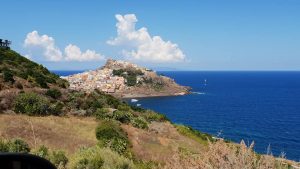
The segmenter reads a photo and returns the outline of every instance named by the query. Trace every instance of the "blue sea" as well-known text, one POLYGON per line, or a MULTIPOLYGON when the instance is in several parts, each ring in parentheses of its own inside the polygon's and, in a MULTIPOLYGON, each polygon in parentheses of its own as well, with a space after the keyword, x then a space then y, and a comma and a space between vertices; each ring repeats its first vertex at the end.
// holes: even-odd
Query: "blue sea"
MULTIPOLYGON (((139 99, 138 104, 145 108, 149 108, 164 114, 172 121, 176 123, 188 125, 203 132, 206 132, 236 142, 243 140, 247 143, 255 142, 255 150, 260 153, 267 153, 268 146, 274 155, 279 156, 283 151, 287 158, 298 161, 300 160, 300 72, 245 72, 230 71, 226 72, 210 71, 212 72, 199 71, 191 72, 187 71, 177 72, 158 72, 175 79, 179 84, 192 87, 193 94, 183 96, 169 97, 160 97, 139 99)), ((58 75, 67 75, 75 72, 70 72, 58 71, 58 75)))

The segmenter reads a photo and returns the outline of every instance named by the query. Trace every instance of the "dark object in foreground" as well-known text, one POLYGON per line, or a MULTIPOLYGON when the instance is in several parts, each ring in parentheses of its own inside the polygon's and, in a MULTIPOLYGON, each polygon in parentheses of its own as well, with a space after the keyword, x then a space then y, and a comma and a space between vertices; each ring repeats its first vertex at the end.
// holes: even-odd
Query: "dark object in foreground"
POLYGON ((10 47, 11 41, 5 40, 0 39, 0 48, 9 49, 10 49, 10 47))
POLYGON ((19 153, 0 153, 0 168, 3 169, 56 169, 56 167, 51 163, 47 160, 38 156, 36 156, 31 154, 19 153))

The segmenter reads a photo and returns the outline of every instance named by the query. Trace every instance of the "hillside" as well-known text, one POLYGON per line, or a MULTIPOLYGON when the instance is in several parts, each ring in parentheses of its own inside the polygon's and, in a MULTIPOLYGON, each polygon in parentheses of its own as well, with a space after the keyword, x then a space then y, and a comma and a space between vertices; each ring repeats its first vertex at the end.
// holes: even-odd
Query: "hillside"
POLYGON ((37 64, 22 56, 12 50, 7 50, 0 47, 0 62, 1 84, 0 89, 4 89, 12 87, 14 85, 20 85, 19 81, 22 82, 25 80, 32 83, 25 83, 24 87, 34 87, 49 88, 49 85, 56 85, 65 88, 69 85, 65 80, 63 80, 57 75, 52 73, 47 69, 41 65, 37 64))
POLYGON ((159 75, 155 72, 151 70, 126 61, 120 61, 108 59, 106 64, 102 67, 96 70, 77 74, 66 77, 62 77, 70 82, 70 89, 79 90, 83 90, 88 91, 96 89, 113 95, 120 98, 144 97, 163 96, 170 96, 183 95, 189 93, 189 87, 181 86, 174 81, 175 80, 165 76, 159 75))
MULTIPOLYGON (((65 87, 66 81, 51 73, 44 67, 28 60, 11 50, 2 50, 1 55, 1 64, 0 115, 0 152, 18 152, 35 154, 48 159, 59 168, 82 169, 86 168, 95 169, 109 169, 113 168, 124 169, 154 169, 159 168, 163 169, 216 168, 253 169, 270 168, 296 168, 300 164, 281 158, 276 158, 271 155, 261 155, 253 152, 253 144, 247 146, 243 141, 239 144, 228 142, 221 139, 215 139, 211 135, 200 132, 186 126, 173 124, 163 115, 153 111, 129 105, 125 102, 97 89, 93 90, 73 90, 65 87), (42 78, 45 84, 41 85, 38 78, 42 78), (30 75, 30 69, 34 71, 30 75), (22 87, 16 84, 19 82, 22 87)), ((125 74, 132 75, 127 67, 119 67, 115 65, 116 61, 111 61, 100 71, 108 69, 113 72, 114 76, 128 78, 125 74)), ((138 72, 139 68, 133 70, 138 72)))

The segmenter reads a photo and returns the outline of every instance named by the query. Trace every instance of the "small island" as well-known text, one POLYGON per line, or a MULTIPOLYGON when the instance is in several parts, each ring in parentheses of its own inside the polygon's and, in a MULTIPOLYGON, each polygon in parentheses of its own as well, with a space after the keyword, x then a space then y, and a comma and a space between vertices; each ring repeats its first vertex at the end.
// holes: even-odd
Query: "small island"
POLYGON ((167 96, 171 96, 184 95, 189 93, 190 87, 182 86, 178 84, 172 79, 168 77, 162 75, 158 75, 155 71, 137 65, 126 61, 122 61, 118 60, 108 59, 104 66, 95 70, 81 73, 65 77, 61 77, 66 80, 70 83, 70 89, 76 90, 93 91, 95 88, 101 91, 112 95, 119 98, 131 98, 146 97, 167 96))

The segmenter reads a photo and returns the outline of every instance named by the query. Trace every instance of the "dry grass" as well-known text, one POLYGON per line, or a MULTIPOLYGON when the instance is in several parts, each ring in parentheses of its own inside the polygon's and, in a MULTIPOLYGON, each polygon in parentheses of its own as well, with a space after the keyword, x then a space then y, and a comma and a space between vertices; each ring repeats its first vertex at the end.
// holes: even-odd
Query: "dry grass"
POLYGON ((217 142, 209 144, 209 149, 200 155, 188 156, 183 154, 179 155, 178 154, 174 154, 172 159, 168 161, 164 167, 166 169, 290 169, 299 167, 298 163, 281 158, 276 158, 272 156, 268 155, 260 155, 256 154, 253 150, 254 142, 249 147, 242 141, 240 144, 226 143, 223 141, 217 141, 217 142))
MULTIPOLYGON (((248 146, 243 142, 239 144, 229 143, 222 141, 218 141, 213 143, 203 144, 194 139, 179 133, 175 126, 167 122, 154 122, 149 125, 149 130, 138 129, 128 125, 122 125, 122 128, 128 133, 128 137, 132 145, 131 149, 136 157, 143 161, 152 161, 159 164, 158 168, 171 169, 268 169, 295 168, 299 167, 299 163, 267 155, 258 155, 252 149, 254 145, 252 144, 248 146)), ((66 151, 69 157, 74 157, 74 153, 81 147, 89 147, 94 146, 97 142, 95 135, 95 130, 97 123, 93 118, 83 117, 85 118, 73 117, 57 117, 53 116, 43 117, 35 117, 23 115, 8 115, 2 114, 0 117, 0 137, 8 139, 17 138, 22 138, 33 148, 44 145, 54 150, 60 149, 66 151)))
POLYGON ((6 115, 2 114, 0 117, 0 137, 8 139, 17 138, 22 138, 33 148, 39 147, 41 145, 45 145, 52 149, 61 149, 67 152, 68 154, 73 153, 80 147, 85 146, 91 146, 95 145, 97 141, 95 137, 95 130, 97 122, 91 118, 65 117, 48 116, 46 117, 35 117, 23 115, 6 115))
POLYGON ((149 131, 138 129, 128 125, 122 125, 123 129, 128 133, 128 137, 132 144, 132 149, 137 158, 148 161, 154 161, 160 163, 164 163, 172 158, 174 154, 179 154, 182 150, 186 153, 193 154, 199 154, 207 149, 207 146, 205 146, 192 139, 182 135, 178 133, 177 129, 171 124, 168 122, 154 122, 149 125, 149 131))

